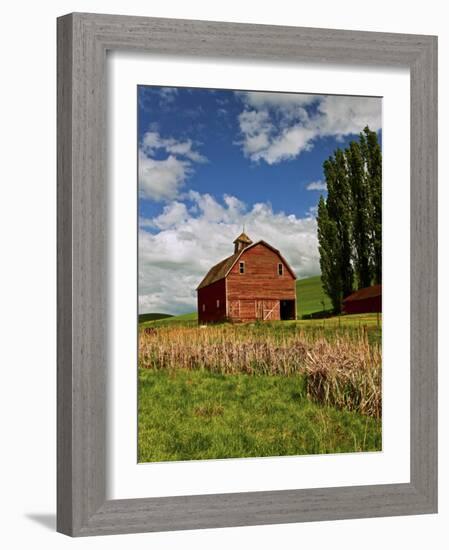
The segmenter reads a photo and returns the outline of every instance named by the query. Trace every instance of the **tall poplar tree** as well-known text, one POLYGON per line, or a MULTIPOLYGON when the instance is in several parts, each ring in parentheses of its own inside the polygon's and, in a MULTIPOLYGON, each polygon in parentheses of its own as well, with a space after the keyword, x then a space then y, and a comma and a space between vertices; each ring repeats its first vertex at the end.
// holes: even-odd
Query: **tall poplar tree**
POLYGON ((335 312, 340 312, 342 299, 353 292, 354 288, 363 288, 382 281, 382 154, 376 133, 365 127, 359 136, 359 141, 351 141, 345 152, 338 148, 333 155, 322 164, 328 192, 327 198, 320 197, 317 220, 321 273, 323 288, 330 298, 335 312))
POLYGON ((370 213, 371 217, 370 223, 372 244, 372 271, 374 283, 380 284, 382 279, 382 155, 376 132, 370 130, 367 125, 360 135, 360 141, 362 153, 364 158, 368 190, 370 194, 371 209, 370 213))
POLYGON ((336 149, 334 156, 325 161, 323 166, 327 187, 328 193, 326 205, 330 219, 334 220, 336 226, 337 248, 335 252, 339 258, 340 276, 342 288, 343 298, 352 293, 353 289, 353 270, 351 262, 352 251, 351 240, 351 191, 348 179, 345 156, 342 150, 336 149))
POLYGON ((348 179, 351 191, 352 199, 352 228, 354 249, 353 253, 354 257, 354 265, 358 288, 367 287, 371 285, 372 277, 372 247, 371 228, 370 224, 372 219, 370 196, 361 147, 358 142, 352 141, 345 152, 348 174, 348 179))
POLYGON ((321 195, 318 205, 317 221, 318 225, 318 235, 320 259, 321 277, 323 288, 330 299, 335 313, 340 312, 342 299, 342 287, 339 250, 337 232, 337 227, 335 221, 330 218, 324 198, 321 195))

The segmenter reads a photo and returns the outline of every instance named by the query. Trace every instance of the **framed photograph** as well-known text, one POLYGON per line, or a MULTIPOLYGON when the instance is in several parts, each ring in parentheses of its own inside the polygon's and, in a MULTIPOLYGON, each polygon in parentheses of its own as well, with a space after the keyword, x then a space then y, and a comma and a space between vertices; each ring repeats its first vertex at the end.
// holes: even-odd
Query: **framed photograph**
POLYGON ((382 97, 370 97, 151 86, 140 85, 137 91, 139 231, 138 236, 139 296, 138 459, 139 463, 174 461, 382 451, 381 414, 382 151, 382 97))
POLYGON ((437 512, 437 37, 73 13, 58 21, 58 531, 73 536, 188 529, 429 513, 437 512))

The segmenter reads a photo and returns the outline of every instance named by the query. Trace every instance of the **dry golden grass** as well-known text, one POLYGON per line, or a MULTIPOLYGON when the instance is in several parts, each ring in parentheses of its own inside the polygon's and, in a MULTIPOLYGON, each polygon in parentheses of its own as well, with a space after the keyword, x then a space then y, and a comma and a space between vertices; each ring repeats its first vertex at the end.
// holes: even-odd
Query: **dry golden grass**
POLYGON ((381 350, 379 345, 369 345, 366 336, 363 332, 361 338, 354 342, 338 339, 334 342, 330 343, 324 340, 317 341, 308 352, 304 364, 308 393, 313 400, 340 408, 351 410, 377 418, 381 418, 381 350))
POLYGON ((307 332, 301 329, 279 330, 274 327, 251 327, 227 325, 219 325, 202 328, 178 326, 141 330, 139 337, 139 365, 144 368, 159 369, 202 369, 220 374, 281 375, 303 374, 306 380, 307 393, 311 399, 322 404, 354 411, 377 418, 381 417, 381 350, 379 345, 369 343, 366 331, 362 329, 350 334, 336 332, 331 339, 322 331, 307 332))

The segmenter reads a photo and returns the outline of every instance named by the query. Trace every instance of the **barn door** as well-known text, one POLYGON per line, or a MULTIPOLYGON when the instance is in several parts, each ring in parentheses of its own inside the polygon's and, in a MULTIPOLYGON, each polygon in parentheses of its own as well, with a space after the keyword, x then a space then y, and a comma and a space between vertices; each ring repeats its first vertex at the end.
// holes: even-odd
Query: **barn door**
POLYGON ((229 317, 232 319, 236 319, 240 318, 240 301, 238 300, 231 300, 233 301, 229 301, 229 317))
POLYGON ((263 320, 264 302, 263 300, 256 300, 255 303, 256 315, 256 319, 259 320, 263 320))
POLYGON ((263 320, 276 320, 278 317, 278 303, 280 303, 276 300, 264 300, 263 303, 263 320))

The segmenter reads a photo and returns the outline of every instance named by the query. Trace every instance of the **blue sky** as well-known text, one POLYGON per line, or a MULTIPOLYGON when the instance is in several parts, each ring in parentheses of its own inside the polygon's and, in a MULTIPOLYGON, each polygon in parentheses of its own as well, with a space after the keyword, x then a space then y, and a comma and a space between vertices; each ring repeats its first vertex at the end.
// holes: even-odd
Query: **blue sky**
POLYGON ((346 147, 367 124, 374 130, 381 129, 381 99, 335 96, 138 86, 139 210, 139 300, 141 312, 158 311, 176 314, 195 310, 195 288, 207 270, 215 263, 232 253, 232 241, 245 223, 245 230, 253 240, 264 239, 280 249, 300 278, 320 273, 316 236, 315 210, 320 194, 325 194, 322 164, 338 148, 346 147))

